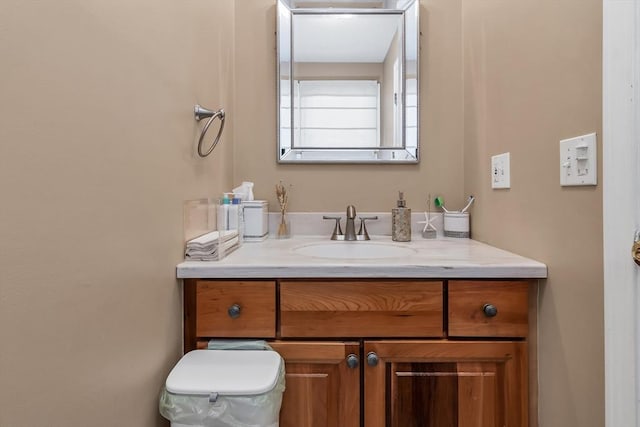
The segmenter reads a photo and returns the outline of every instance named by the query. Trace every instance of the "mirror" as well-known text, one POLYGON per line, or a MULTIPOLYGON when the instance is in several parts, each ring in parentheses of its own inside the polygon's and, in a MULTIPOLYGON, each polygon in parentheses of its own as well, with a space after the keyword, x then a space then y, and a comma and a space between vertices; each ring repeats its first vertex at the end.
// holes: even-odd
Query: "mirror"
POLYGON ((278 0, 277 44, 278 84, 278 163, 417 163, 419 159, 418 116, 418 0, 344 0, 338 1, 278 0))

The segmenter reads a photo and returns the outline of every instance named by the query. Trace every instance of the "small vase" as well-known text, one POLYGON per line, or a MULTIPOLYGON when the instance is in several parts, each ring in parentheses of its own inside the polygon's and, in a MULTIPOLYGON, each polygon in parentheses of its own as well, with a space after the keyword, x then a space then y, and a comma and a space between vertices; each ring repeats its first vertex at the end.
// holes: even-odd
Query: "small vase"
POLYGON ((288 219, 287 220, 284 212, 282 212, 281 217, 281 219, 277 229, 276 236, 277 239, 285 239, 290 237, 290 223, 288 219))

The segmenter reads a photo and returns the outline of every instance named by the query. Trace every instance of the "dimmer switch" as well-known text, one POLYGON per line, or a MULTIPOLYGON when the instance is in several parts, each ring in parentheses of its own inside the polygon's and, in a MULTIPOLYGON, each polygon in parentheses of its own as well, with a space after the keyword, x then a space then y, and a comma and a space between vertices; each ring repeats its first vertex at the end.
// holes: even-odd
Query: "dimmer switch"
POLYGON ((597 185, 597 154, 596 133, 585 135, 560 141, 560 182, 562 186, 597 185))

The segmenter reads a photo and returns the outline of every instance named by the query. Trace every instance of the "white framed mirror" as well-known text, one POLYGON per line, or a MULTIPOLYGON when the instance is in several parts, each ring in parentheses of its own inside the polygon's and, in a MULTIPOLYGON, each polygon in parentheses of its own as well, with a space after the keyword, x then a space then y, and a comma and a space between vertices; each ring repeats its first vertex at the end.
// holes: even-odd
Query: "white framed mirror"
POLYGON ((279 163, 417 163, 419 159, 419 68, 419 49, 418 0, 342 0, 338 1, 278 0, 277 27, 277 109, 278 127, 277 158, 279 163))

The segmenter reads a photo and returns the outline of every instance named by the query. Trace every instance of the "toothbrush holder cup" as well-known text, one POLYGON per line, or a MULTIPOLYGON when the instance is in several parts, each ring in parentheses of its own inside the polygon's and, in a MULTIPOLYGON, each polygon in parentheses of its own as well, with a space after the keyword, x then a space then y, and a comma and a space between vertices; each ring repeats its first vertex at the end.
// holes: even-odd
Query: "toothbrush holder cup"
POLYGON ((470 219, 468 212, 444 212, 444 237, 465 238, 470 238, 470 219))

